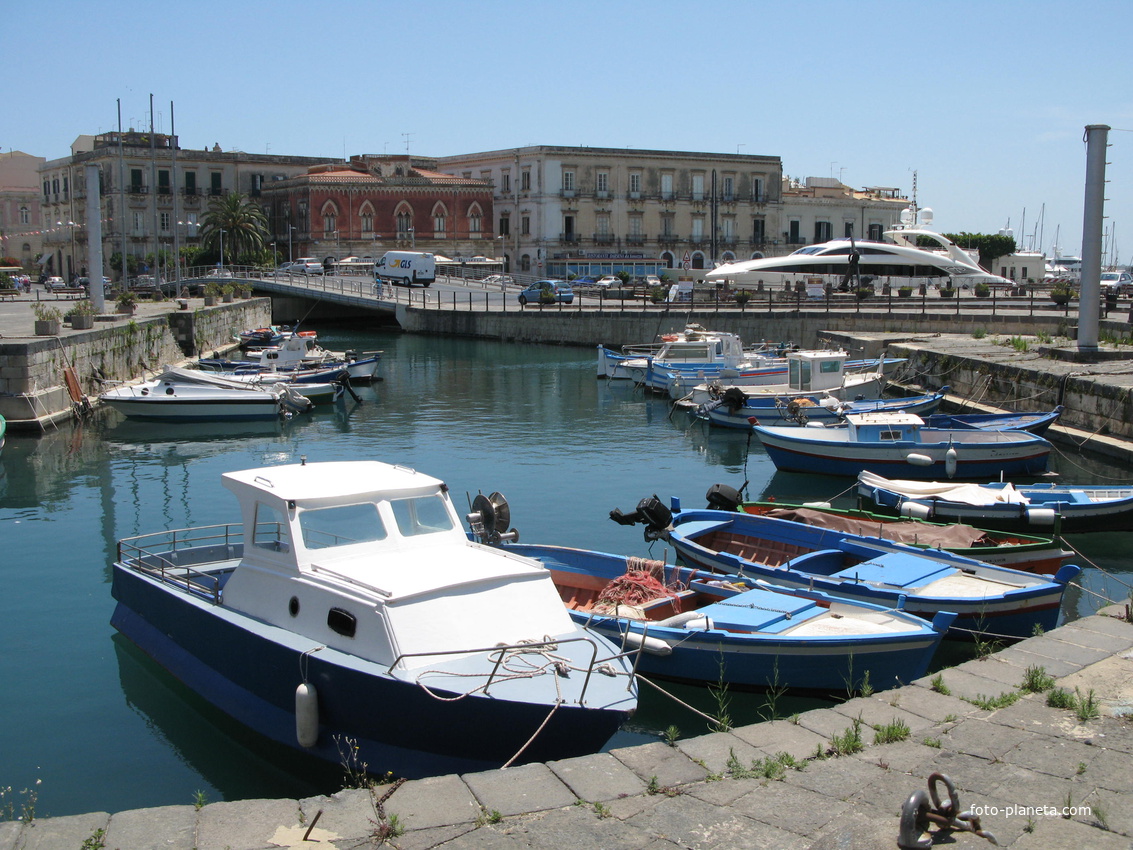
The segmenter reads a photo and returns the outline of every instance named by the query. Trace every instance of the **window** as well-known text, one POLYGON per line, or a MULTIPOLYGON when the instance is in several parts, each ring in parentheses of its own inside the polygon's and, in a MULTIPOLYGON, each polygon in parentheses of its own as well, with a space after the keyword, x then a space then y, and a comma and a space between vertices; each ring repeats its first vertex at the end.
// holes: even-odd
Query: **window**
POLYGON ((410 214, 405 211, 397 213, 396 220, 397 235, 401 238, 405 238, 412 228, 412 219, 410 214))
POLYGON ((394 500, 390 502, 400 534, 406 537, 448 531, 454 527, 443 497, 435 495, 394 500))
POLYGON ((638 215, 631 215, 629 218, 629 235, 632 237, 640 237, 643 232, 642 216, 638 215))
POLYGON ((562 187, 564 191, 574 191, 575 187, 574 177, 575 177, 574 171, 570 170, 564 170, 562 173, 562 187))
POLYGON ((692 177, 692 200, 703 200, 704 196, 704 174, 694 174, 692 177))
POLYGON ((703 216, 694 216, 692 219, 692 233, 691 237, 693 241, 698 241, 703 238, 704 226, 704 220, 703 216))
POLYGON ((255 510, 254 528, 252 545, 256 548, 279 552, 288 552, 290 548, 289 528, 285 518, 279 510, 266 504, 257 504, 255 510))
POLYGON ((197 195, 196 175, 197 176, 195 172, 186 172, 184 176, 185 182, 185 195, 197 195))
POLYGON ((131 169, 130 174, 130 192, 139 192, 143 191, 143 173, 141 169, 131 169))
POLYGON ((641 173, 631 173, 629 176, 629 191, 633 197, 641 193, 641 173))
POLYGON ((171 217, 169 212, 161 212, 159 218, 159 224, 161 232, 168 233, 170 229, 170 223, 171 217))
POLYGON ((735 241, 735 222, 734 217, 726 216, 721 219, 722 239, 727 242, 731 242, 735 241))
POLYGON ((724 176, 722 180, 722 190, 723 200, 728 201, 734 200, 734 176, 724 176))
POLYGON ((854 235, 854 229, 852 221, 846 221, 844 224, 844 238, 852 238, 854 235))
POLYGON ((323 215, 323 228, 325 234, 332 234, 336 232, 336 216, 333 212, 329 212, 323 215))
POLYGON ((764 218, 761 217, 753 219, 752 238, 752 243, 761 244, 766 241, 766 223, 764 218))
POLYGON ((251 195, 256 197, 261 195, 263 183, 263 174, 253 174, 251 182, 251 195))
POLYGON ((68 178, 64 175, 62 185, 62 193, 65 201, 68 197, 69 190, 68 185, 68 178))
POLYGON ((25 206, 21 206, 19 209, 19 223, 22 225, 30 224, 30 213, 29 208, 25 206))
POLYGON ((362 213, 360 217, 362 233, 367 234, 373 234, 373 225, 374 217, 372 212, 362 213))
POLYGON ((832 238, 832 226, 830 221, 818 221, 815 223, 814 236, 814 241, 816 244, 826 242, 832 238))
POLYGON ((882 225, 877 223, 871 223, 868 228, 868 239, 872 241, 881 241, 882 237, 882 225))
POLYGON ((526 215, 521 217, 521 235, 530 235, 530 217, 526 215))
POLYGON ((763 178, 753 176, 751 184, 752 186, 752 201, 759 203, 767 201, 764 193, 764 182, 763 178))
POLYGON ((469 224, 469 233, 470 237, 477 237, 481 231, 482 217, 478 210, 469 214, 468 218, 469 224))
POLYGON ((663 199, 671 199, 673 196, 673 174, 661 174, 661 194, 663 199))
POLYGON ((597 233, 599 237, 608 237, 610 233, 610 216, 607 214, 603 214, 596 217, 596 221, 597 233))
POLYGON ((170 172, 167 170, 159 170, 157 174, 158 180, 158 194, 167 195, 171 192, 170 185, 170 172))
POLYGON ((789 244, 802 244, 800 223, 798 219, 789 221, 789 228, 787 238, 789 244))
POLYGON ((510 172, 504 171, 501 175, 501 193, 510 193, 511 189, 511 177, 510 172))
POLYGON ((438 238, 443 237, 446 231, 446 216, 442 213, 434 214, 434 236, 438 238))
POLYGON ((144 232, 143 223, 143 213, 135 211, 132 216, 133 218, 133 230, 135 234, 139 235, 144 232))
POLYGON ((524 169, 521 174, 521 191, 531 191, 531 174, 530 169, 524 169))
POLYGON ((596 190, 601 193, 607 193, 609 190, 609 172, 598 172, 596 175, 596 190))
POLYGON ((313 550, 384 540, 388 534, 378 512, 376 504, 368 502, 359 504, 302 510, 299 516, 299 525, 304 547, 313 550))
POLYGON ((671 237, 674 233, 673 225, 674 223, 674 217, 671 215, 666 215, 661 217, 661 232, 664 237, 671 237))
POLYGON ((505 214, 500 217, 499 222, 499 231, 498 235, 505 236, 510 235, 510 216, 505 214))

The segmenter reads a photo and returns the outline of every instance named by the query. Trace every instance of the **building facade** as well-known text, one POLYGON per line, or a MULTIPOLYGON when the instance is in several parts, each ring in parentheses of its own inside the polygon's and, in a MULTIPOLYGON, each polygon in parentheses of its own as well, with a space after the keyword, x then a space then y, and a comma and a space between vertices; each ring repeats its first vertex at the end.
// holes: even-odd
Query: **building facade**
POLYGON ((72 156, 44 162, 39 168, 40 196, 45 224, 42 271, 69 279, 86 274, 88 265, 85 166, 93 164, 99 167, 104 274, 118 280, 123 270, 110 267, 110 257, 116 252, 141 258, 166 252, 175 256, 181 246, 198 244, 201 219, 211 200, 235 192, 242 193, 268 211, 263 191, 268 185, 307 171, 311 166, 339 161, 331 158, 260 155, 221 150, 218 144, 209 149, 181 149, 177 136, 132 131, 79 137, 72 146, 72 156))
POLYGON ((367 261, 394 249, 429 252, 452 259, 482 255, 492 251, 493 192, 489 182, 440 172, 435 160, 421 157, 360 155, 345 163, 315 166, 303 174, 268 184, 264 191, 269 207, 269 226, 281 246, 290 238, 291 258, 302 256, 340 260, 351 255, 367 261))
POLYGON ((901 211, 908 207, 910 201, 896 188, 872 187, 856 191, 836 178, 809 177, 804 180, 785 178, 781 191, 782 205, 781 212, 782 232, 778 234, 783 250, 775 251, 772 255, 791 252, 801 246, 851 237, 881 242, 884 232, 899 223, 901 211))
POLYGON ((0 256, 14 258, 26 271, 34 270, 35 262, 42 253, 42 240, 43 220, 39 191, 38 169, 46 161, 44 157, 35 156, 18 151, 10 151, 0 154, 0 256))

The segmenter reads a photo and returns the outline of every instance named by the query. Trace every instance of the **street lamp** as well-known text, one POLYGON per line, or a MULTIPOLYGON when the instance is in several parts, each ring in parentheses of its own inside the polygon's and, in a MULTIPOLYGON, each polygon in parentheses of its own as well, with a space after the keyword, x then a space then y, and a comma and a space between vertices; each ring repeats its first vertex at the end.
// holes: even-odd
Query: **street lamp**
POLYGON ((500 245, 499 252, 500 263, 501 265, 500 271, 501 275, 505 273, 506 256, 505 252, 506 248, 505 242, 506 236, 502 234, 497 237, 500 245))
POLYGON ((225 231, 222 227, 220 230, 219 228, 220 238, 220 259, 219 266, 222 271, 224 267, 224 235, 225 231))
POLYGON ((293 262, 292 239, 292 235, 296 230, 296 226, 288 225, 288 242, 289 262, 293 262))

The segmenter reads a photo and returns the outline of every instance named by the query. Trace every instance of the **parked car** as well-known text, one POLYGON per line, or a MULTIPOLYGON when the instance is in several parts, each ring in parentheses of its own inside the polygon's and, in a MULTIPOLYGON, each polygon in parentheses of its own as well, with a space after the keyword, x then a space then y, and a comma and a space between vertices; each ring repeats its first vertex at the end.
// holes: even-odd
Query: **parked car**
POLYGON ((208 271, 206 275, 207 278, 224 278, 228 279, 233 277, 232 271, 228 269, 214 268, 208 271))
POLYGON ((617 287, 621 285, 621 279, 613 275, 605 275, 597 280, 594 285, 600 288, 607 289, 611 287, 617 287))
POLYGON ((51 276, 46 279, 44 283, 45 290, 54 290, 66 288, 66 284, 63 278, 58 276, 51 276))
POLYGON ((646 275, 643 280, 643 283, 646 288, 658 287, 663 285, 659 276, 655 275, 646 275))
POLYGON ((1119 294, 1130 294, 1133 290, 1133 276, 1128 272, 1107 272, 1101 272, 1100 283, 1101 291, 1104 295, 1107 291, 1114 290, 1119 294))
POLYGON ((555 302, 571 304, 574 298, 573 288, 564 280, 539 280, 527 287, 518 294, 519 305, 524 306, 528 303, 541 303, 544 293, 552 293, 555 302))
POLYGON ((504 287, 513 284, 514 280, 511 276, 498 274, 493 274, 485 277, 482 281, 483 284, 487 285, 504 287))
POLYGON ((571 286, 586 287, 597 285, 597 278, 589 275, 575 277, 571 282, 571 286))
POLYGON ((290 273, 322 274, 324 271, 324 266, 322 262, 312 257, 303 257, 294 261, 290 273))

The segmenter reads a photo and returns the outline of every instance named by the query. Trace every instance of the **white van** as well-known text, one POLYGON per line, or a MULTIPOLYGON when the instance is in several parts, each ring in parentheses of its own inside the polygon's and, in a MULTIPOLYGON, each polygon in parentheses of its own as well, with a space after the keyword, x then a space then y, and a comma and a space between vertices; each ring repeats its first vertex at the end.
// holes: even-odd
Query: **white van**
POLYGON ((430 253, 395 251, 387 251, 385 255, 377 260, 374 266, 374 278, 378 280, 410 286, 416 282, 428 287, 436 278, 434 255, 430 253))

